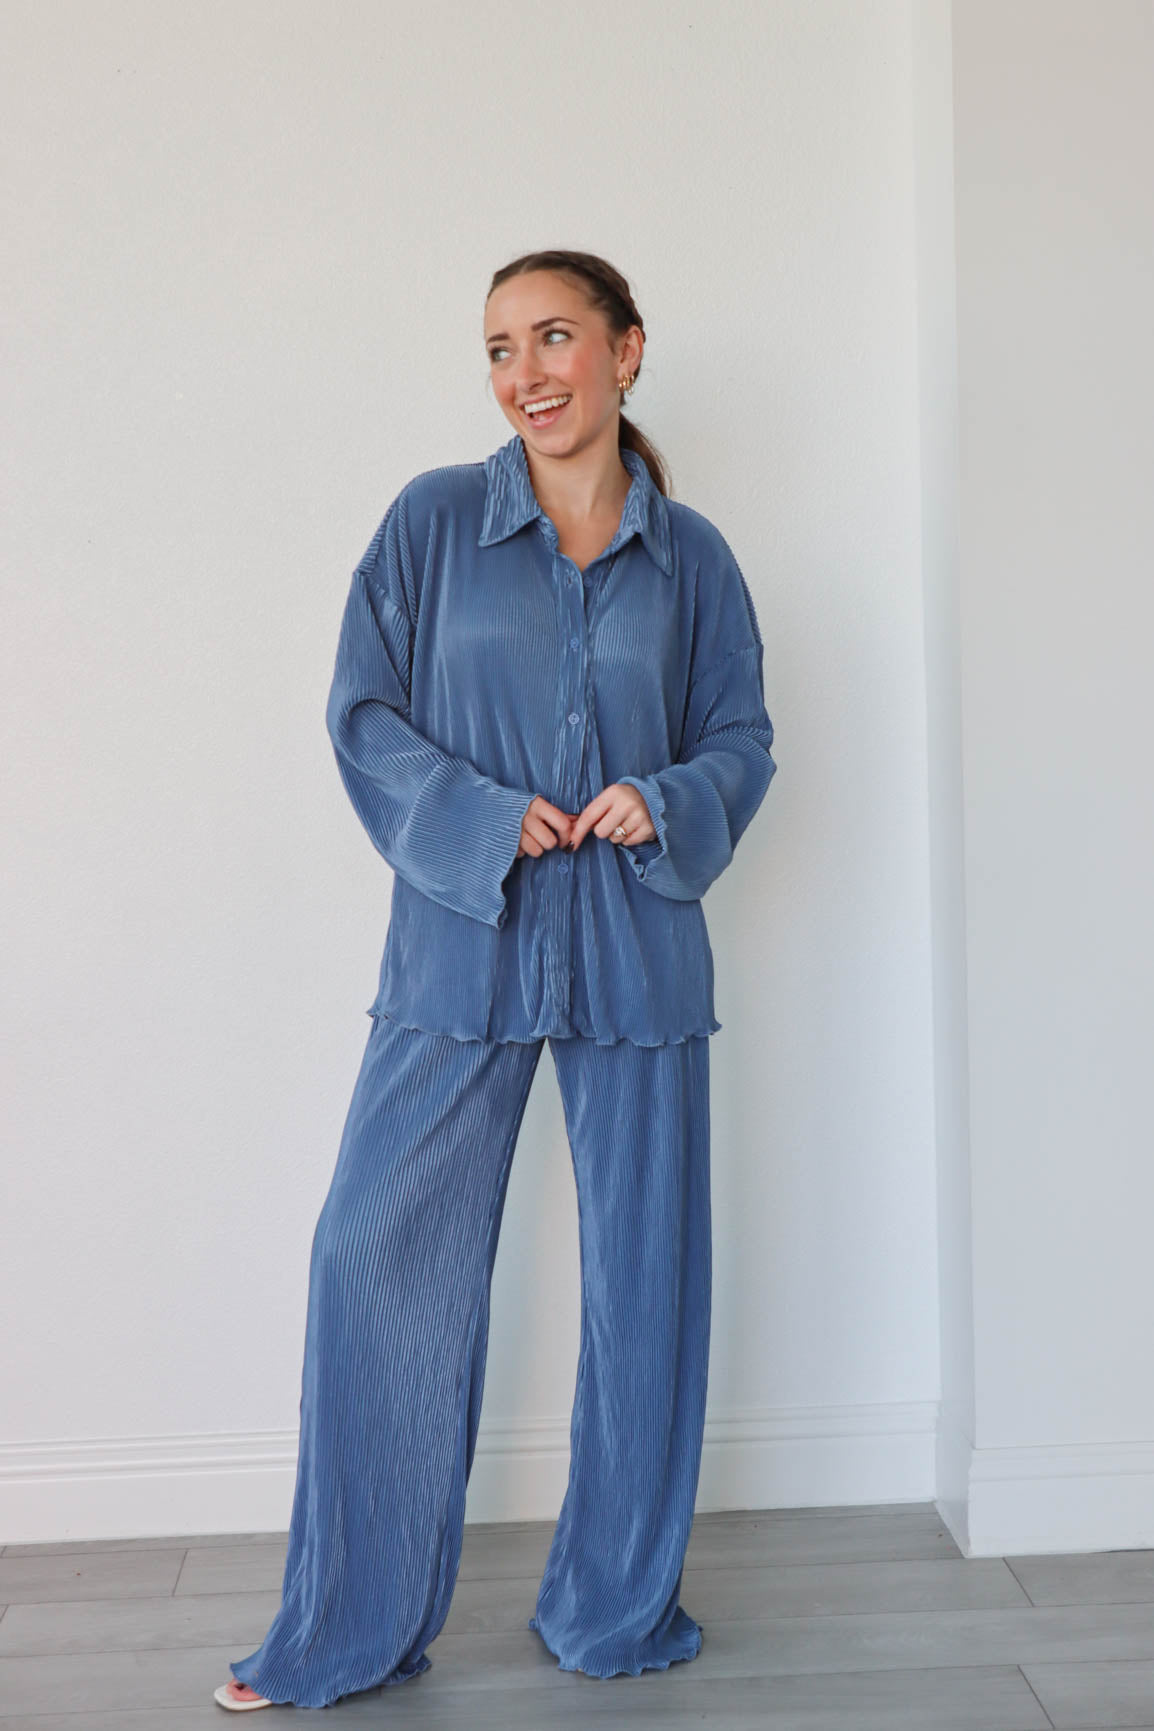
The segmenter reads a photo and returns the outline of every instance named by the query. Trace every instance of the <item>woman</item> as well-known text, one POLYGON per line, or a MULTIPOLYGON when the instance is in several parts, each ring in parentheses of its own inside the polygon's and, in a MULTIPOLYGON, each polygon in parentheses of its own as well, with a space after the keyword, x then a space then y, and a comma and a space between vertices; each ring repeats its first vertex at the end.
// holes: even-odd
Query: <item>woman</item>
POLYGON ((326 716, 340 774, 359 819, 394 873, 391 914, 367 1045, 311 1252, 298 1466, 281 1606, 260 1648, 235 1664, 214 1698, 235 1711, 282 1702, 311 1706, 422 1674, 455 1587, 485 1370, 491 1278, 514 1145, 542 1045, 548 1039, 562 1096, 579 1198, 582 1310, 568 1485, 529 1626, 567 1671, 630 1676, 697 1656, 703 1631, 678 1603, 699 1473, 706 1393, 711 1291, 708 1036, 714 1032, 713 963, 700 898, 729 862, 775 771, 762 680, 763 645, 752 600, 729 546, 707 518, 669 497, 661 459, 620 408, 640 369, 645 331, 624 278, 601 258, 575 251, 527 254, 496 273, 486 301, 485 340, 494 391, 515 435, 484 461, 421 472, 393 500, 352 578, 326 716))

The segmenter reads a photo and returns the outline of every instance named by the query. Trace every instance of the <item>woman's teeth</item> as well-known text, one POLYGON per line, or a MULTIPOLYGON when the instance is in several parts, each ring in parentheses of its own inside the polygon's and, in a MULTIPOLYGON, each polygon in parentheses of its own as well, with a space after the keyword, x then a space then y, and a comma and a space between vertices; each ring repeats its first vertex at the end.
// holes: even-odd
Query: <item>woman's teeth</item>
POLYGON ((549 424, 571 399, 571 394, 541 400, 525 407, 525 413, 537 423, 549 424))

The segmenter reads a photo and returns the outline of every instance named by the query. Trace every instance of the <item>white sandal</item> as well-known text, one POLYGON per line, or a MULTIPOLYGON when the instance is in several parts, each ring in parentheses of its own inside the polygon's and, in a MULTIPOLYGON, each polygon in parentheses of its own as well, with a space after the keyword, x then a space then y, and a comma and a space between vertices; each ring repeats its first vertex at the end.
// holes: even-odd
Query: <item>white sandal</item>
POLYGON ((231 1711, 241 1711, 254 1710, 270 1706, 275 1703, 262 1697, 252 1700, 239 1700, 229 1694, 230 1683, 226 1682, 214 1690, 214 1698, 218 1704, 231 1711))

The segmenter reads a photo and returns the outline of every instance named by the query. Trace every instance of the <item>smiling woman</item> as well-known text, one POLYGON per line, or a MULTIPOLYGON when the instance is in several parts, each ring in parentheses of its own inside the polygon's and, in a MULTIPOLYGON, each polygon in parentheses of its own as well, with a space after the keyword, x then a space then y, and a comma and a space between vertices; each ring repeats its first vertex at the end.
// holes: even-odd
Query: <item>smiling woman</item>
POLYGON ((701 1460, 709 1348, 711 1284, 709 1037, 718 1031, 703 896, 728 866, 776 771, 763 687, 763 643, 752 597, 726 539, 704 515, 671 498, 661 457, 620 408, 640 369, 645 330, 623 277, 588 253, 546 252, 515 260, 494 276, 484 311, 490 382, 513 435, 483 460, 420 472, 390 502, 351 579, 325 716, 340 776, 368 838, 393 871, 391 912, 365 1053, 311 1251, 298 1465, 281 1605, 259 1649, 235 1663, 215 1699, 238 1712, 281 1701, 310 1707, 421 1675, 454 1593, 484 1383, 491 1279, 513 1152, 538 1058, 548 1041, 558 1078, 577 1186, 583 1293, 568 1484, 528 1626, 565 1669, 610 1678, 695 1658, 704 1632, 678 1601, 701 1460))
MULTIPOLYGON (((562 429, 562 440, 530 448, 534 456, 572 455, 590 439, 612 427, 613 442, 644 455, 656 487, 664 494, 669 490, 662 462, 651 445, 620 411, 623 390, 631 390, 640 368, 645 338, 644 327, 624 278, 605 261, 588 254, 544 251, 513 261, 495 274, 487 301, 485 343, 495 397, 517 431, 562 429), (564 399, 562 407, 546 408, 558 398, 564 399)), ((589 482, 595 467, 581 478, 553 475, 542 466, 541 480, 567 490, 547 491, 542 503, 552 516, 556 506, 574 516, 587 516, 595 501, 589 482)), ((601 449, 601 469, 611 471, 612 448, 601 449)))
POLYGON ((552 424, 557 418, 561 411, 573 398, 568 393, 528 401, 523 406, 526 414, 535 427, 552 424))

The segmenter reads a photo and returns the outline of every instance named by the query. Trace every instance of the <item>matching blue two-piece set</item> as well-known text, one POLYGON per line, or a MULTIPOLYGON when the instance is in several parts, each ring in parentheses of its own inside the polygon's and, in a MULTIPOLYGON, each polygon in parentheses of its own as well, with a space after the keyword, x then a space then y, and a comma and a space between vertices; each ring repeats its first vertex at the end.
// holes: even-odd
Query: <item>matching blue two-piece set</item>
POLYGON ((763 645, 751 596, 730 548, 707 517, 659 492, 639 455, 621 450, 632 480, 616 534, 584 572, 558 549, 557 529, 538 503, 519 434, 483 461, 421 472, 393 500, 351 580, 326 715, 341 777, 362 824, 394 873, 391 913, 367 1044, 311 1251, 298 1463, 281 1606, 258 1650, 231 1665, 232 1675, 270 1700, 314 1707, 423 1673, 455 1588, 485 1371, 491 1279, 515 1143, 543 1042, 550 1042, 577 1183, 582 1300, 568 1483, 530 1623, 563 1668, 605 1679, 695 1657, 703 1631, 678 1602, 703 1449, 711 1296, 709 1035, 721 1028, 713 1013, 713 961, 700 899, 730 861, 775 772, 763 686, 763 645), (635 786, 649 810, 656 838, 633 846, 588 834, 577 848, 517 857, 523 817, 536 794, 575 814, 611 782, 635 786))

